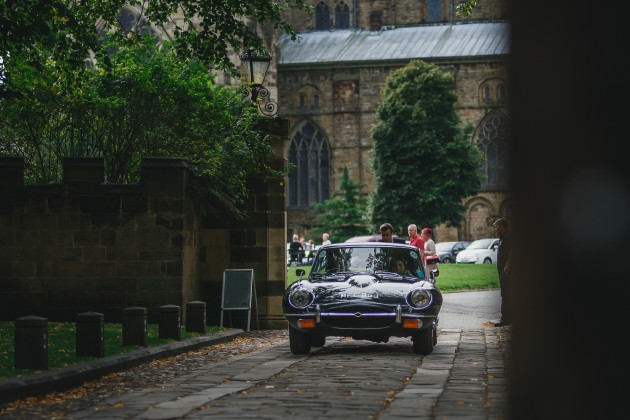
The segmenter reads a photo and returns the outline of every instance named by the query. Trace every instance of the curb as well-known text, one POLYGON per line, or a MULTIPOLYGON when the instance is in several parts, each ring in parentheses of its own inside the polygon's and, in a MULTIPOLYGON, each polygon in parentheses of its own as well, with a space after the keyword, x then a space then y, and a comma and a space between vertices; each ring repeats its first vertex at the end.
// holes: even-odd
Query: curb
POLYGON ((19 377, 4 380, 0 380, 0 402, 7 402, 27 397, 36 396, 51 392, 55 392, 70 389, 92 380, 98 379, 105 375, 129 369, 146 362, 174 356, 185 352, 194 350, 211 345, 230 341, 242 334, 244 330, 238 329, 230 329, 230 330, 206 336, 192 338, 177 342, 135 350, 128 353, 106 357, 76 364, 65 368, 19 377))

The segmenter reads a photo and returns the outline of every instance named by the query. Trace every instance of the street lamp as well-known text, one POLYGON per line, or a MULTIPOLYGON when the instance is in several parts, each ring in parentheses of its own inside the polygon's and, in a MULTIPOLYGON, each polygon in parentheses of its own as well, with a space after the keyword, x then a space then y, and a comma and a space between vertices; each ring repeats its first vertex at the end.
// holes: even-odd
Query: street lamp
MULTIPOLYGON (((267 70, 271 60, 271 56, 260 56, 251 48, 239 56, 241 60, 240 68, 242 77, 251 88, 251 101, 253 106, 258 106, 261 113, 267 116, 274 116, 277 112, 277 102, 268 98, 269 92, 263 85, 267 70)), ((247 86, 243 86, 243 96, 250 96, 250 91, 247 86)))

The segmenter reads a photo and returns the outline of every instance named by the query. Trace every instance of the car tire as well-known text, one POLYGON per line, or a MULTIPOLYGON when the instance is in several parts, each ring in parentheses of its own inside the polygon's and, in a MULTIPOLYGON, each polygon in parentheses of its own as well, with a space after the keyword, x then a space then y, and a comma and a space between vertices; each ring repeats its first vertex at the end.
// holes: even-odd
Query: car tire
POLYGON ((485 258, 483 262, 483 264, 492 264, 492 260, 489 258, 485 258))
POLYGON ((451 261, 449 257, 445 257, 442 262, 443 263, 447 264, 450 263, 451 263, 451 261))
POLYGON ((289 325, 289 335, 290 349, 293 354, 298 355, 304 355, 309 353, 311 349, 311 337, 307 334, 300 331, 289 325))
POLYGON ((434 345, 436 342, 436 328, 434 323, 431 326, 422 330, 417 333, 412 337, 413 347, 413 352, 417 354, 424 355, 428 355, 433 352, 434 345))

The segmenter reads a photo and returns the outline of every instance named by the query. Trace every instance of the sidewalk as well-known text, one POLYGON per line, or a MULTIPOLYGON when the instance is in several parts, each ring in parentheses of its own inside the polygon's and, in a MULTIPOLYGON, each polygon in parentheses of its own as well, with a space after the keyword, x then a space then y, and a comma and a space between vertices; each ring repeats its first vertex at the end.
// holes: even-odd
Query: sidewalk
MULTIPOLYGON (((88 377, 94 379, 105 372, 124 370, 118 386, 129 386, 129 391, 98 400, 90 394, 63 404, 57 401, 51 406, 32 404, 7 412, 0 407, 0 418, 45 418, 52 412, 74 418, 198 418, 210 416, 241 419, 255 413, 258 418, 282 418, 299 413, 301 418, 376 418, 380 419, 465 417, 469 418, 502 419, 507 417, 507 382, 505 368, 510 339, 510 328, 479 327, 472 329, 439 329, 438 344, 431 355, 423 357, 410 353, 408 339, 396 339, 387 344, 377 344, 379 350, 362 350, 366 345, 347 339, 330 340, 324 348, 313 350, 309 356, 294 356, 289 353, 286 330, 244 333, 241 329, 222 334, 141 351, 121 357, 107 358, 59 371, 42 373, 38 381, 26 378, 13 379, 14 392, 27 393, 46 389, 59 391, 59 387, 72 386, 88 377), (230 357, 219 363, 212 363, 202 359, 207 352, 203 348, 219 341, 233 341, 224 346, 237 355, 239 347, 246 351, 242 336, 251 334, 251 342, 262 341, 256 334, 277 334, 277 341, 269 341, 263 350, 230 357), (184 361, 156 366, 143 365, 142 374, 160 376, 172 374, 171 378, 158 385, 132 384, 140 373, 127 370, 144 362, 195 349, 203 349, 197 354, 187 355, 184 361), (183 363, 195 365, 194 370, 185 371, 183 363)), ((10 396, 6 382, 0 382, 3 397, 10 396)))

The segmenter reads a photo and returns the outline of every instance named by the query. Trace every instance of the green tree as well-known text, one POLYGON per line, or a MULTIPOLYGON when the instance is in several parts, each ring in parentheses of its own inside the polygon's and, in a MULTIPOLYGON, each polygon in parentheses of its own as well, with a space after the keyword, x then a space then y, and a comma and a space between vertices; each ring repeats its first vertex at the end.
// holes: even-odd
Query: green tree
POLYGON ((279 3, 272 0, 225 0, 219 1, 173 0, 7 0, 0 2, 0 55, 5 59, 4 89, 0 89, 0 94, 18 94, 11 89, 12 74, 15 70, 11 62, 18 54, 28 58, 32 73, 42 71, 45 61, 50 61, 49 65, 76 68, 81 67, 89 52, 99 53, 103 47, 99 38, 108 30, 120 45, 136 42, 138 36, 150 27, 160 30, 168 29, 174 34, 175 42, 174 46, 182 57, 194 58, 209 68, 226 69, 237 75, 235 68, 229 57, 229 50, 240 51, 251 47, 256 50, 264 50, 264 41, 252 27, 251 19, 258 23, 284 32, 298 39, 291 27, 283 18, 283 12, 288 9, 312 10, 303 0, 289 0, 279 3), (134 22, 126 21, 124 26, 118 22, 124 6, 134 7, 140 14, 134 22), (181 20, 175 21, 171 18, 176 12, 182 16, 181 20))
POLYGON ((461 129, 459 119, 455 111, 457 98, 453 88, 453 77, 432 64, 417 60, 393 72, 387 79, 383 88, 381 100, 376 112, 377 122, 372 128, 373 148, 373 166, 376 182, 376 189, 373 195, 372 223, 376 228, 385 220, 401 228, 413 223, 423 226, 434 226, 441 223, 456 225, 461 221, 464 208, 461 200, 478 192, 483 178, 479 170, 481 163, 481 153, 469 139, 471 128, 461 129))
MULTIPOLYGON (((160 46, 155 38, 146 36, 138 43, 115 48, 107 39, 103 40, 104 51, 109 50, 107 67, 60 71, 59 67, 43 62, 42 75, 34 84, 29 71, 29 63, 14 60, 16 71, 13 83, 25 94, 17 97, 0 99, 0 154, 25 156, 25 175, 28 181, 42 183, 59 182, 61 178, 61 158, 68 156, 104 157, 106 181, 110 183, 138 182, 142 157, 178 157, 186 159, 195 177, 195 192, 206 198, 204 202, 210 208, 228 209, 238 216, 240 204, 247 198, 246 175, 258 172, 273 176, 282 176, 266 167, 265 161, 271 150, 269 143, 255 128, 258 117, 256 110, 243 100, 238 89, 216 86, 213 76, 202 63, 181 56, 167 43, 160 46)), ((105 61, 104 53, 99 59, 105 61)))
POLYGON ((341 182, 340 189, 334 193, 332 198, 312 207, 317 211, 323 212, 317 215, 314 220, 321 225, 310 230, 308 234, 320 234, 326 232, 330 233, 330 240, 333 242, 342 242, 349 238, 356 236, 369 234, 369 230, 365 219, 365 214, 367 202, 366 194, 362 192, 365 185, 352 182, 349 177, 347 168, 344 168, 341 182))

